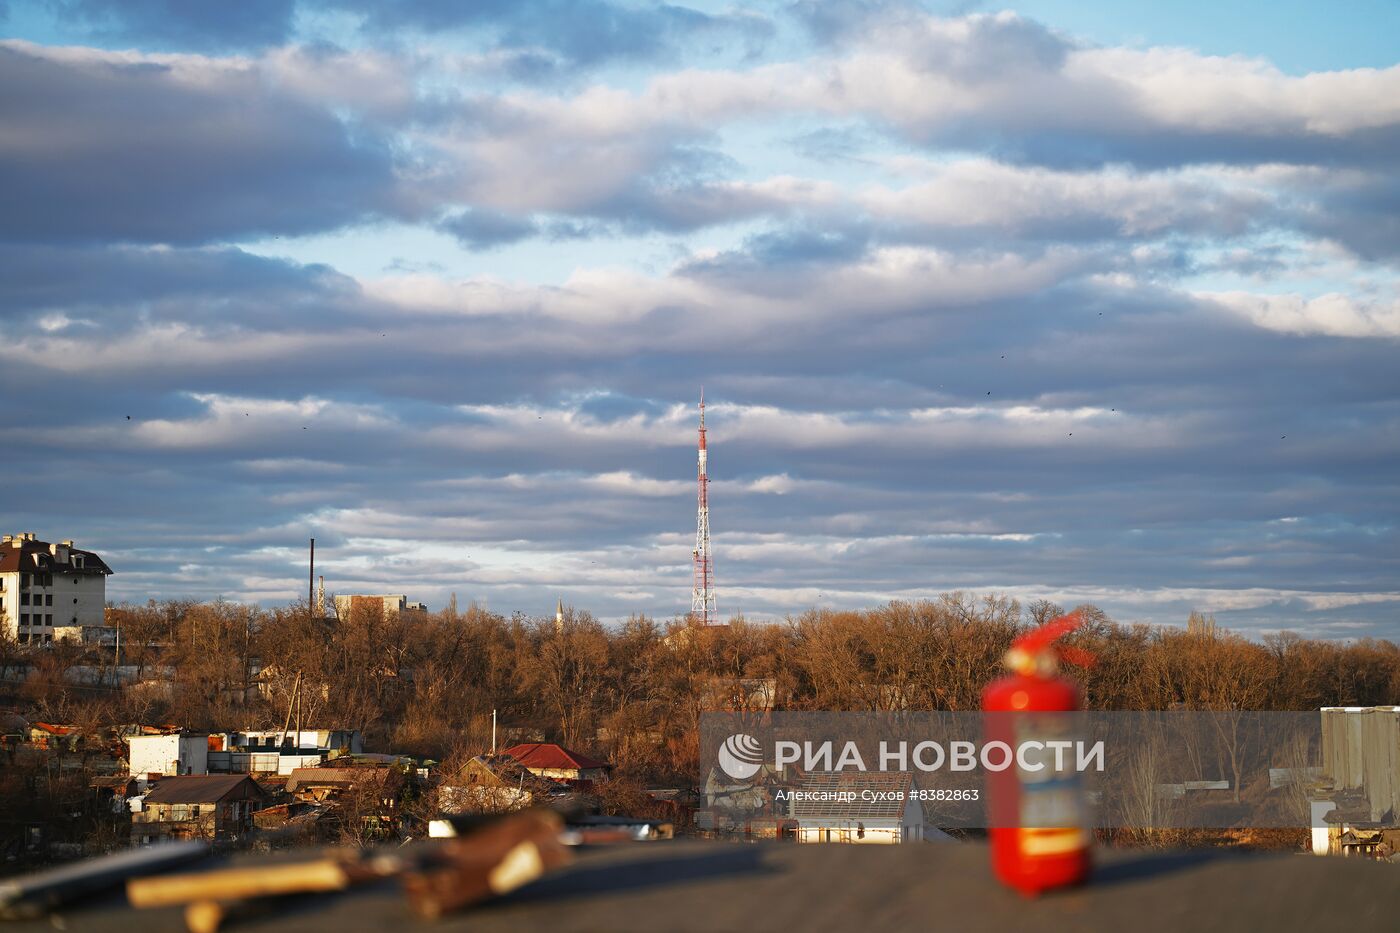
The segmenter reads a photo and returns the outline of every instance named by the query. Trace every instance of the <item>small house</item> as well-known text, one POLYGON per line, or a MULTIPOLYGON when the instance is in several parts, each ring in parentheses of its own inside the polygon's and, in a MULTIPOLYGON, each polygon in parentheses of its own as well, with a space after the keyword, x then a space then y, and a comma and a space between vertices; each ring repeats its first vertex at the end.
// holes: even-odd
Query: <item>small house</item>
POLYGON ((587 756, 554 743, 523 743, 505 750, 504 754, 516 760, 532 774, 553 780, 570 783, 606 781, 612 766, 604 762, 587 756))
POLYGON ((132 837, 134 844, 143 845, 170 839, 202 839, 212 841, 235 841, 243 838, 253 829, 253 815, 265 798, 265 794, 256 782, 246 775, 188 775, 162 778, 141 800, 140 809, 133 813, 132 837))
POLYGON ((402 810, 402 803, 417 792, 416 772, 398 766, 370 766, 309 767, 293 769, 286 782, 286 792, 295 801, 324 807, 328 826, 339 826, 341 830, 362 838, 388 837, 396 833, 407 818, 402 810))
POLYGON ((821 773, 813 772, 796 788, 790 791, 790 815, 796 822, 796 842, 836 842, 856 844, 894 844, 921 840, 925 837, 922 807, 910 794, 913 788, 912 775, 907 772, 837 772, 821 773))
POLYGON ((438 791, 439 809, 444 814, 494 813, 520 809, 568 795, 568 788, 562 783, 534 774, 513 757, 504 754, 475 756, 443 782, 438 791))

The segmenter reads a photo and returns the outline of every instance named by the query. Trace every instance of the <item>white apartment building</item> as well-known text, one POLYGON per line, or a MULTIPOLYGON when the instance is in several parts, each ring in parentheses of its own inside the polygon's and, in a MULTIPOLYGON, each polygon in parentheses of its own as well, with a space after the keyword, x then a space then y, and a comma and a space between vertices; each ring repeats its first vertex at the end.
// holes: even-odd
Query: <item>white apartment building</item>
POLYGON ((21 643, 48 643, 65 637, 84 640, 88 632, 97 632, 104 626, 105 578, 113 572, 96 553, 75 548, 71 540, 55 544, 37 540, 33 533, 5 534, 0 541, 0 624, 9 635, 21 643))

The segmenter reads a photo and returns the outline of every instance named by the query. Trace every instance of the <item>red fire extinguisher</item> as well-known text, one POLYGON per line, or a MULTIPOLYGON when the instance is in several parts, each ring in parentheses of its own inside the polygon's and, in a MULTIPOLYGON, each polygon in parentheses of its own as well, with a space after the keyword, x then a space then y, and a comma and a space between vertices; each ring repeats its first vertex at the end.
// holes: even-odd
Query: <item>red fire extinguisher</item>
POLYGON ((1059 675, 1060 657, 1083 664, 1093 661, 1087 654, 1054 643, 1080 623, 1079 615, 1072 613, 1047 623, 1016 639, 1004 659, 1010 674, 989 684, 983 693, 984 748, 1002 741, 1014 752, 1024 747, 1033 754, 1000 770, 988 770, 986 786, 993 868, 1000 881, 1026 895, 1084 882, 1089 875, 1091 838, 1085 791, 1072 754, 1049 754, 1046 741, 1069 741, 1075 731, 1075 716, 1069 715, 1082 708, 1081 695, 1075 683, 1059 675))

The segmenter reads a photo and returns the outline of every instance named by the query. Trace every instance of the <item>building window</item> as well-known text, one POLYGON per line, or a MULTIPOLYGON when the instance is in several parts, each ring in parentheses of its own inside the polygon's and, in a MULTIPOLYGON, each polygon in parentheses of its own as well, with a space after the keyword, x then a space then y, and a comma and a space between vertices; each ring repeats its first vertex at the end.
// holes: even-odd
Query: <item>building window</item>
POLYGON ((45 606, 53 606, 53 594, 46 594, 45 599, 45 606))
POLYGON ((20 625, 25 626, 29 626, 30 617, 28 613, 20 613, 20 625))
POLYGON ((28 588, 30 584, 30 578, 28 574, 21 574, 20 579, 20 587, 22 590, 28 588))
POLYGON ((47 626, 52 626, 53 622, 52 623, 53 618, 52 614, 44 614, 44 624, 47 626))
POLYGON ((21 605, 30 605, 30 594, 27 592, 21 592, 21 605))

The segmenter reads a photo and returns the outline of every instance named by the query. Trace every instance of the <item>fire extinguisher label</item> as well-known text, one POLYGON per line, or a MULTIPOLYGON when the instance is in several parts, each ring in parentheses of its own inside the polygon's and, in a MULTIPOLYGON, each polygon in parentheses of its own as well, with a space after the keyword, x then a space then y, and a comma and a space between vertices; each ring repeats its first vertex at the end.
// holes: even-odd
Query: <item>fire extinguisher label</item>
POLYGON ((1079 786, 1047 786, 1042 784, 1023 786, 1022 790, 1019 823, 1022 827, 1083 827, 1084 821, 1083 795, 1079 786))
POLYGON ((1077 730, 1072 716, 1050 713, 1018 716, 1014 727, 1018 746, 1026 752, 1019 756, 1016 769, 1020 790, 1018 825, 1035 836, 1026 838, 1027 844, 1048 852, 1061 850, 1055 846, 1081 846, 1088 817, 1082 777, 1067 756, 1057 752, 1073 744, 1077 730))

